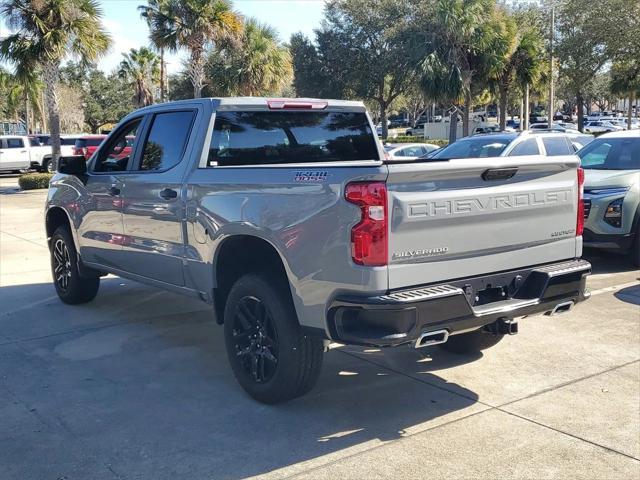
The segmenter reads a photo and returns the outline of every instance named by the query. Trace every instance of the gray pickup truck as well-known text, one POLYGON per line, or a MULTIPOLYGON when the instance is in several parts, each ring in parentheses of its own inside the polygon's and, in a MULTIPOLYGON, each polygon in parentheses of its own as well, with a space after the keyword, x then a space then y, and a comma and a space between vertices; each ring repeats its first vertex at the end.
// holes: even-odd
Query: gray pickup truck
POLYGON ((297 99, 224 98, 191 100, 153 106, 135 111, 122 120, 87 163, 83 157, 63 157, 50 186, 46 208, 46 226, 55 288, 62 301, 73 305, 93 300, 97 293, 101 277, 109 273, 198 298, 212 305, 212 313, 223 328, 229 361, 239 383, 256 400, 273 404, 308 393, 319 376, 323 354, 330 342, 381 347, 403 345, 417 348, 436 345, 455 353, 480 351, 517 332, 517 319, 535 314, 564 312, 587 297, 585 282, 591 265, 581 259, 583 218, 582 188, 583 174, 575 155, 448 159, 387 163, 370 118, 361 102, 297 99))

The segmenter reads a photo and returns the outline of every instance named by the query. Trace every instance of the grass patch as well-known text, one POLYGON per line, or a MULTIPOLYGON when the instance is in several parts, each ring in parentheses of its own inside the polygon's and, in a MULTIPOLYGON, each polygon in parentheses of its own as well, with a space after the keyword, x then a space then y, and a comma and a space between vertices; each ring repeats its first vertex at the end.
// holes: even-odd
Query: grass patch
POLYGON ((387 139, 387 142, 392 143, 427 143, 436 145, 441 147, 449 144, 448 140, 444 139, 426 139, 422 137, 414 136, 400 135, 392 139, 391 137, 387 139))
POLYGON ((29 173, 20 176, 18 180, 18 184, 22 190, 45 189, 49 188, 49 182, 54 174, 50 173, 29 173))

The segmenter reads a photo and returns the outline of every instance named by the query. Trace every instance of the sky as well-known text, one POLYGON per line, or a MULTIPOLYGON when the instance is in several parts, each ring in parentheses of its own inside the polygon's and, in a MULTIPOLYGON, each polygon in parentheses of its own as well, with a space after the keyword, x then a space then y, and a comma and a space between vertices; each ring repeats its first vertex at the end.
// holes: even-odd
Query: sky
MULTIPOLYGON (((233 0, 233 8, 245 17, 253 17, 264 23, 269 24, 277 30, 282 41, 288 41, 292 33, 303 32, 312 38, 314 29, 319 27, 322 19, 325 0, 233 0)), ((103 24, 112 37, 112 45, 110 51, 98 62, 98 68, 108 73, 116 69, 122 58, 122 53, 127 52, 131 49, 149 45, 148 30, 146 23, 140 16, 137 7, 147 0, 98 0, 103 12, 103 24)), ((182 63, 187 56, 184 51, 166 56, 168 73, 174 73, 182 69, 182 63)), ((5 24, 0 21, 0 38, 10 33, 5 24)))
MULTIPOLYGON (((323 14, 324 0, 234 0, 234 9, 246 17, 253 17, 264 23, 270 24, 279 32, 281 41, 287 41, 293 33, 300 31, 309 36, 313 36, 313 30, 319 27, 323 14)), ((103 10, 103 22, 105 27, 111 35, 113 42, 110 52, 98 63, 98 67, 106 72, 114 70, 122 59, 122 53, 132 48, 149 45, 147 24, 141 18, 137 9, 138 5, 144 4, 145 0, 98 0, 103 10)), ((181 63, 187 55, 183 52, 176 55, 167 56, 167 69, 170 74, 181 70, 181 63)))

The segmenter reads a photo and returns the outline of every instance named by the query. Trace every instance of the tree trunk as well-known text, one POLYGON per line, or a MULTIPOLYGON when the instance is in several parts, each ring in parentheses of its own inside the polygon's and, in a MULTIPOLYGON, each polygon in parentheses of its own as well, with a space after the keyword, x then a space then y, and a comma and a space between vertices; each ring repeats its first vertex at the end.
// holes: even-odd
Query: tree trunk
POLYGON ((160 51, 160 101, 161 103, 165 101, 165 71, 164 52, 164 48, 161 48, 160 51))
POLYGON ((584 99, 581 92, 578 92, 576 96, 577 111, 578 123, 578 130, 583 133, 584 123, 584 113, 583 109, 584 103, 584 99))
POLYGON ((523 115, 523 119, 521 119, 521 123, 522 129, 523 131, 528 129, 529 125, 530 110, 529 87, 528 83, 525 88, 525 97, 524 102, 525 110, 523 115))
MULTIPOLYGON (((463 137, 469 136, 469 131, 470 115, 472 106, 471 101, 471 95, 467 92, 465 95, 465 102, 463 116, 463 137)), ((457 121, 456 126, 457 128, 457 121)))
POLYGON ((450 115, 450 119, 449 140, 449 144, 451 144, 455 142, 457 138, 457 128, 458 112, 457 107, 454 106, 452 111, 450 115))
POLYGON ((41 133, 45 133, 45 131, 47 128, 47 123, 45 103, 45 95, 41 94, 40 95, 38 102, 38 108, 40 116, 41 133))
POLYGON ((499 87, 499 108, 500 112, 499 119, 499 126, 501 131, 505 130, 506 126, 506 114, 508 97, 507 88, 501 85, 499 87))
POLYGON ((524 98, 521 98, 519 110, 520 128, 521 131, 522 129, 522 121, 524 114, 524 98))
POLYGON ((48 61, 43 66, 43 70, 45 82, 45 93, 49 118, 49 125, 50 141, 52 149, 52 160, 54 168, 57 168, 58 160, 61 154, 60 129, 60 116, 57 89, 59 74, 59 62, 55 61, 48 61))
POLYGON ((203 48, 200 46, 192 49, 191 52, 191 62, 188 68, 188 72, 194 89, 194 98, 201 98, 205 75, 204 70, 203 48))
POLYGON ((633 103, 635 96, 635 92, 631 91, 629 95, 628 116, 628 130, 632 130, 632 109, 633 103))
POLYGON ((388 134, 387 113, 387 107, 386 103, 382 102, 380 102, 380 122, 382 130, 382 139, 385 140, 388 138, 388 134))

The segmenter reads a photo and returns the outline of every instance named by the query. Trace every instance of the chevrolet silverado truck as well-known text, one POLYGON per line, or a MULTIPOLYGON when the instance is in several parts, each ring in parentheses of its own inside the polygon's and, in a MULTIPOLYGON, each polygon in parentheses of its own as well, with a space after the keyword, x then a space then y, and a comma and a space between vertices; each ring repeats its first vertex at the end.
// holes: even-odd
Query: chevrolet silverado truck
POLYGON ((372 121, 361 102, 305 99, 211 98, 155 105, 135 111, 122 120, 87 163, 82 156, 63 157, 49 188, 45 218, 55 290, 65 304, 90 302, 98 292, 101 277, 109 273, 201 299, 211 305, 216 322, 223 325, 229 363, 240 385, 256 400, 274 404, 305 394, 316 384, 324 354, 330 342, 379 347, 406 345, 416 348, 438 345, 454 353, 476 352, 494 345, 506 335, 517 333, 518 319, 536 314, 565 312, 588 296, 584 286, 591 264, 581 259, 584 215, 582 197, 583 172, 575 155, 432 159, 387 163, 372 121))

